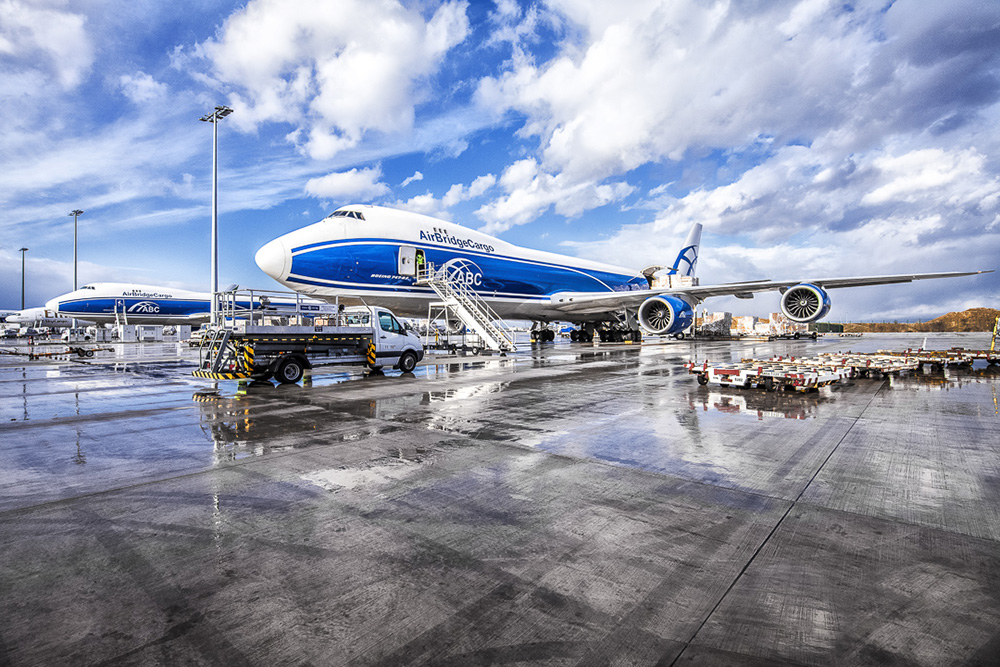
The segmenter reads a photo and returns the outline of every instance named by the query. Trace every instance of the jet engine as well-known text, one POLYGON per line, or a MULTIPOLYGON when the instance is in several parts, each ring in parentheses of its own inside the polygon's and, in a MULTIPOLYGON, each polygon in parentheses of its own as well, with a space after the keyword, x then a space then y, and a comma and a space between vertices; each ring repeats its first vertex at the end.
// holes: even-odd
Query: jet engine
POLYGON ((780 307, 785 316, 791 321, 799 323, 808 323, 816 321, 827 315, 831 306, 829 295, 821 288, 815 285, 807 283, 801 283, 790 288, 784 292, 780 302, 780 307))
POLYGON ((673 334, 682 332, 692 325, 694 315, 692 306, 681 298, 670 296, 654 296, 645 300, 640 306, 637 313, 639 323, 644 330, 651 334, 673 334))

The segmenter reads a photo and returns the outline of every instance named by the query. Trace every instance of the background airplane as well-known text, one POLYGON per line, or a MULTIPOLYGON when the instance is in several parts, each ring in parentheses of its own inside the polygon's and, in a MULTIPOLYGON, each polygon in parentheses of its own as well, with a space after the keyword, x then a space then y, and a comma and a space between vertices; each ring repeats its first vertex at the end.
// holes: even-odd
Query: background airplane
MULTIPOLYGON (((32 327, 65 328, 73 325, 72 318, 62 316, 56 311, 47 307, 37 307, 15 312, 7 316, 4 321, 9 324, 17 324, 32 327)), ((95 322, 78 320, 78 324, 85 326, 95 322)))
MULTIPOLYGON (((211 294, 166 287, 139 284, 102 282, 89 284, 75 291, 50 299, 46 304, 46 308, 68 318, 84 319, 99 323, 113 323, 118 320, 132 324, 183 324, 198 325, 208 323, 211 313, 211 294)), ((261 297, 254 295, 254 309, 265 308, 279 315, 294 310, 295 299, 268 298, 265 303, 261 297)), ((333 308, 329 303, 309 299, 299 302, 306 316, 332 312, 333 308)), ((248 298, 237 298, 237 307, 245 310, 251 306, 248 298)))
POLYGON ((453 279, 465 283, 489 304, 500 318, 530 320, 539 323, 566 321, 579 325, 578 339, 590 340, 598 328, 638 339, 640 329, 651 334, 682 334, 694 321, 694 307, 709 298, 720 296, 752 297, 757 292, 780 291, 780 309, 793 323, 817 322, 830 311, 829 289, 901 283, 924 279, 966 276, 990 271, 978 271, 779 281, 765 280, 702 286, 694 279, 702 226, 696 223, 671 267, 653 266, 635 270, 517 246, 494 237, 449 222, 411 212, 370 205, 348 205, 319 222, 277 238, 259 249, 254 260, 265 273, 289 288, 324 300, 374 301, 405 317, 426 317, 428 302, 440 299, 428 285, 417 283, 417 269, 424 264, 449 268, 453 279), (666 275, 667 286, 653 286, 656 274, 666 275))

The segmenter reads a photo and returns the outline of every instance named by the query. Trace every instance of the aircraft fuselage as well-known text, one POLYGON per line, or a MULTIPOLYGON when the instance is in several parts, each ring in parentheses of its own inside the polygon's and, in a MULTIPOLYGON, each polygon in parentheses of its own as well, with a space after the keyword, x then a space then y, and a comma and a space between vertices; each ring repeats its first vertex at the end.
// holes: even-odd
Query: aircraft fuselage
POLYGON ((417 284, 416 266, 424 262, 440 267, 449 262, 460 262, 459 276, 503 318, 547 320, 590 320, 589 316, 571 317, 550 307, 552 295, 561 292, 623 292, 648 289, 648 279, 633 270, 516 246, 462 226, 413 213, 372 206, 358 206, 354 212, 363 218, 333 215, 319 222, 280 237, 261 248, 256 255, 257 264, 275 280, 299 292, 330 301, 338 298, 342 303, 375 302, 404 317, 426 317, 429 303, 439 299, 429 286, 417 284))

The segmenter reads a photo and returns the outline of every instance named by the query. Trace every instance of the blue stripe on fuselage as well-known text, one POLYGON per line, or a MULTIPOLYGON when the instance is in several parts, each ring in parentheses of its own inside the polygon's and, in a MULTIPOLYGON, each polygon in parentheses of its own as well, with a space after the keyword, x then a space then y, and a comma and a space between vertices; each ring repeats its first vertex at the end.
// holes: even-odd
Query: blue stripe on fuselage
MULTIPOLYGON (((64 301, 59 304, 59 311, 68 315, 114 315, 116 302, 124 302, 125 316, 148 317, 186 317, 209 312, 211 307, 209 300, 149 298, 127 297, 102 297, 100 298, 86 298, 64 301), (150 304, 145 307, 139 304, 150 304)), ((236 305, 240 308, 248 308, 249 301, 239 301, 236 305)), ((118 313, 123 312, 120 305, 118 313)))
POLYGON ((627 291, 649 288, 645 277, 572 267, 532 260, 466 250, 457 250, 451 247, 384 239, 353 239, 348 241, 314 243, 294 248, 289 280, 327 286, 331 283, 344 283, 376 289, 380 286, 399 288, 413 285, 415 278, 397 275, 399 246, 411 246, 424 250, 426 261, 438 266, 457 258, 473 262, 479 270, 471 285, 478 293, 516 297, 545 296, 564 291, 582 292, 627 291))

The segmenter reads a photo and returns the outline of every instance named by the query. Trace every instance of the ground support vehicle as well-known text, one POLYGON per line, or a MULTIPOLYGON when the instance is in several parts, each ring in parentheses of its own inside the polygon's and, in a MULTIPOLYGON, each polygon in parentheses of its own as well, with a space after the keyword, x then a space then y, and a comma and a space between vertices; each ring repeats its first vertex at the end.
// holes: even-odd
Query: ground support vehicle
POLYGON ((200 378, 218 380, 267 380, 273 378, 281 384, 298 382, 313 367, 340 364, 364 365, 377 374, 385 365, 410 373, 425 353, 417 335, 406 330, 389 310, 383 308, 363 306, 348 308, 340 312, 340 324, 286 325, 267 325, 238 320, 220 328, 212 328, 209 335, 204 336, 199 356, 199 368, 192 374, 200 378))
POLYGON ((804 363, 800 364, 758 360, 744 360, 738 363, 723 363, 711 364, 707 361, 700 363, 690 362, 684 366, 691 373, 697 375, 699 384, 713 383, 725 387, 759 388, 769 391, 775 391, 780 388, 797 391, 815 391, 822 387, 838 381, 850 374, 847 370, 804 363))
POLYGON ((64 350, 55 351, 51 350, 40 352, 36 351, 35 345, 30 345, 25 353, 16 348, 11 350, 0 350, 0 354, 20 356, 27 356, 29 361, 46 358, 63 360, 77 358, 90 358, 94 357, 96 352, 109 351, 114 351, 114 348, 100 347, 87 347, 69 346, 64 350))
POLYGON ((966 366, 970 365, 977 360, 985 360, 991 365, 1000 364, 1000 351, 992 350, 967 350, 963 348, 952 348, 948 350, 925 350, 921 349, 915 350, 910 349, 898 352, 880 350, 877 354, 903 357, 916 360, 920 367, 929 366, 936 368, 942 368, 953 365, 966 366))
POLYGON ((822 353, 815 357, 775 357, 766 360, 744 359, 737 363, 690 362, 684 366, 691 373, 697 375, 700 384, 713 383, 728 387, 761 387, 769 391, 782 387, 795 390, 812 390, 845 378, 864 377, 882 378, 908 371, 914 371, 928 366, 938 369, 951 365, 969 366, 976 360, 984 360, 991 364, 1000 364, 1000 352, 954 348, 946 351, 920 350, 889 351, 881 350, 875 353, 856 353, 850 352, 822 353))
POLYGON ((803 339, 818 340, 818 333, 814 331, 812 332, 794 332, 770 335, 768 340, 775 340, 792 339, 796 340, 803 339))

